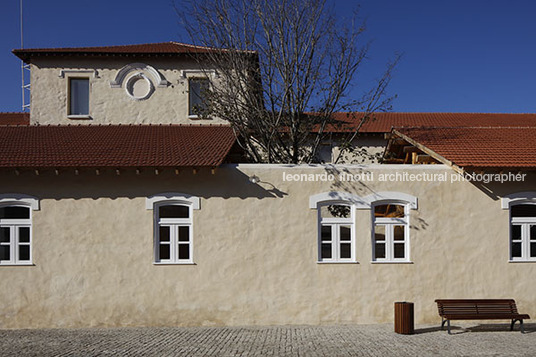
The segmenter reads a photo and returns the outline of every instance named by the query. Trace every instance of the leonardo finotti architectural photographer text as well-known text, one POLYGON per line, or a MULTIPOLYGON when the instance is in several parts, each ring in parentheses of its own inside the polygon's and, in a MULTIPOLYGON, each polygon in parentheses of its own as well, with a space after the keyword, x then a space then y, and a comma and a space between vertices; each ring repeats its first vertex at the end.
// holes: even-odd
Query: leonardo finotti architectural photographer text
POLYGON ((338 173, 329 173, 329 172, 310 174, 303 173, 299 174, 294 174, 283 172, 283 181, 306 182, 314 182, 318 181, 327 182, 335 181, 348 182, 371 182, 375 181, 384 182, 458 182, 466 181, 487 183, 494 182, 504 183, 507 182, 524 182, 527 174, 517 173, 463 173, 465 174, 443 172, 445 173, 411 173, 407 172, 385 173, 376 174, 373 172, 364 172, 356 174, 351 174, 346 172, 338 173))

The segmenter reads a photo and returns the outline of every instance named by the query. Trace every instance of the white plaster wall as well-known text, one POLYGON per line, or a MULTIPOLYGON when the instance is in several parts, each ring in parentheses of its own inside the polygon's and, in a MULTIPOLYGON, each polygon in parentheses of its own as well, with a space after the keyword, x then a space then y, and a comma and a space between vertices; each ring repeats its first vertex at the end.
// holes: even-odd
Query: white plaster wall
POLYGON ((217 124, 226 123, 219 119, 206 120, 188 119, 188 81, 182 75, 182 70, 198 70, 198 66, 194 61, 185 59, 173 59, 151 58, 143 59, 131 57, 86 59, 55 58, 34 58, 31 67, 31 124, 83 124, 217 124), (114 80, 119 70, 126 65, 141 62, 156 68, 170 83, 169 87, 158 88, 156 83, 152 82, 156 87, 154 92, 148 99, 137 101, 128 96, 123 84, 122 88, 111 88, 110 82, 114 80), (91 119, 68 119, 68 79, 60 77, 60 70, 72 71, 76 70, 89 71, 97 70, 98 76, 94 77, 92 73, 67 73, 71 76, 89 77, 90 83, 90 96, 89 103, 91 119))
MULTIPOLYGON (((4 287, 0 292, 0 328, 99 326, 251 325, 357 323, 391 323, 393 319, 393 302, 406 300, 415 302, 415 323, 440 323, 434 300, 438 298, 516 298, 520 312, 536 315, 536 287, 532 282, 536 273, 536 263, 508 263, 509 214, 501 208, 499 197, 514 192, 536 190, 536 177, 533 173, 524 184, 486 185, 485 189, 469 183, 375 182, 283 182, 283 173, 323 173, 326 167, 291 167, 263 165, 223 166, 213 174, 203 169, 196 175, 183 169, 179 176, 165 170, 157 176, 150 170, 142 173, 124 172, 118 176, 112 171, 96 176, 94 171, 83 170, 76 177, 74 171, 42 172, 39 176, 23 170, 18 177, 12 172, 0 173, 1 191, 23 193, 40 198, 41 208, 33 214, 33 267, 0 266, 0 278, 4 287), (381 191, 399 191, 418 197, 418 210, 411 210, 410 223, 411 264, 371 264, 371 211, 356 210, 356 264, 317 264, 317 212, 309 207, 309 196, 330 190, 351 192, 362 196, 381 191), (145 209, 145 197, 158 193, 174 191, 200 196, 201 209, 194 211, 194 265, 153 265, 153 212, 145 209), (256 174, 263 181, 257 185, 250 183, 247 176, 256 174)), ((453 172, 443 166, 374 166, 364 168, 376 174, 390 172, 453 172)), ((350 167, 349 173, 360 173, 359 167, 350 167)))
MULTIPOLYGON (((379 162, 379 158, 382 156, 388 141, 384 137, 384 133, 378 134, 361 135, 352 141, 352 144, 355 148, 353 152, 344 152, 338 162, 338 164, 374 164, 379 162)), ((340 153, 340 145, 335 138, 333 146, 332 155, 333 160, 336 160, 340 153)))

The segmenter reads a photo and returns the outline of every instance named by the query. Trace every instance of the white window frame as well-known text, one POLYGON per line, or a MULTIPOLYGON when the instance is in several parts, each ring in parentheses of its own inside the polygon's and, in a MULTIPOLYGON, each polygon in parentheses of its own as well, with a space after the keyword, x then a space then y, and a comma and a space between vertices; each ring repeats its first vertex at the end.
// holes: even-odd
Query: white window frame
POLYGON ((536 236, 531 239, 530 234, 530 226, 536 226, 536 217, 512 217, 511 208, 517 205, 536 205, 536 202, 519 200, 509 205, 510 218, 509 237, 509 256, 511 262, 536 262, 536 257, 530 257, 530 243, 536 243, 536 236), (512 226, 521 226, 521 239, 514 242, 519 243, 521 243, 521 257, 513 257, 513 252, 512 245, 514 243, 512 226))
POLYGON ((411 262, 410 257, 410 223, 409 225, 411 203, 409 202, 397 200, 379 200, 381 201, 376 201, 371 204, 372 232, 371 238, 372 250, 372 263, 406 263, 411 262), (404 208, 404 218, 395 218, 375 217, 375 207, 382 205, 387 205, 389 204, 403 206, 404 208), (375 234, 377 225, 385 226, 385 258, 376 258, 376 243, 375 234), (394 238, 394 226, 404 226, 404 241, 396 241, 397 244, 404 243, 404 258, 394 258, 394 247, 395 243, 394 238))
POLYGON ((162 193, 147 198, 146 203, 146 209, 153 210, 153 225, 154 229, 153 238, 153 260, 154 264, 171 264, 182 265, 195 264, 193 259, 194 247, 193 237, 194 237, 193 211, 200 209, 200 201, 198 197, 179 193, 162 193), (159 208, 163 206, 168 206, 173 205, 184 206, 188 208, 188 218, 159 218, 159 208), (170 259, 160 259, 159 254, 159 249, 161 244, 160 239, 160 226, 166 226, 170 227, 170 259), (189 238, 188 242, 178 242, 178 232, 180 226, 185 226, 189 227, 189 238), (189 244, 189 259, 179 259, 178 254, 178 244, 189 244))
POLYGON ((191 204, 179 201, 171 201, 169 202, 161 202, 155 205, 155 246, 154 255, 155 263, 176 264, 193 264, 193 218, 192 220, 193 210, 191 204), (188 218, 159 218, 159 208, 165 206, 173 206, 171 205, 187 207, 188 209, 188 218), (170 259, 162 259, 159 257, 160 247, 163 244, 160 239, 160 227, 169 227, 170 231, 170 259), (180 245, 189 245, 189 250, 188 259, 179 259, 178 246, 180 245), (179 227, 188 227, 189 235, 188 241, 179 241, 179 227))
POLYGON ((0 194, 0 207, 23 207, 29 209, 29 218, 23 219, 0 219, 0 227, 10 229, 10 241, 5 243, 0 243, 1 245, 10 247, 10 261, 0 261, 0 266, 16 266, 33 265, 33 230, 32 223, 33 211, 39 209, 39 201, 35 198, 30 196, 18 194, 0 194), (21 243, 19 241, 19 228, 24 227, 29 228, 29 242, 21 243), (29 260, 19 260, 19 249, 20 245, 25 245, 29 246, 29 260))
POLYGON ((536 192, 532 191, 525 191, 523 192, 518 192, 506 195, 501 198, 501 208, 504 210, 509 210, 509 231, 508 242, 509 262, 536 262, 536 258, 530 258, 530 248, 529 233, 530 225, 536 224, 536 219, 533 217, 512 217, 511 210, 512 206, 524 204, 536 205, 536 192), (522 238, 520 241, 522 244, 522 257, 512 257, 512 247, 513 239, 512 225, 521 225, 521 230, 522 238))
POLYGON ((318 253, 317 258, 317 263, 357 263, 355 250, 356 246, 355 241, 355 207, 350 202, 346 201, 334 200, 336 201, 324 201, 318 202, 317 206, 318 224, 317 228, 318 234, 317 243, 317 249, 318 253), (334 217, 330 218, 323 218, 322 215, 321 208, 330 205, 341 205, 349 207, 350 211, 350 218, 338 218, 334 217), (340 238, 340 226, 350 226, 350 233, 351 237, 350 244, 350 258, 340 258, 340 247, 341 243, 340 238), (330 243, 332 246, 332 258, 322 258, 322 226, 331 226, 331 233, 332 235, 330 243))

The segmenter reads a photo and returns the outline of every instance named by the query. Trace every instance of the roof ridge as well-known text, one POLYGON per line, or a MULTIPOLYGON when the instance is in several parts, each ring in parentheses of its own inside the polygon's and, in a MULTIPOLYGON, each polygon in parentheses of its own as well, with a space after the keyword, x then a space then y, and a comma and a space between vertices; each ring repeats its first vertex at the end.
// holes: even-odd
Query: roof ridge
POLYGON ((401 128, 406 129, 536 129, 536 125, 534 126, 392 126, 393 129, 401 128))
POLYGON ((206 46, 190 44, 180 42, 176 41, 169 41, 166 43, 169 43, 182 46, 197 48, 208 49, 217 49, 214 47, 206 46))
MULTIPOLYGON (((412 111, 407 112, 403 111, 399 112, 391 111, 386 112, 382 111, 368 113, 372 115, 375 114, 462 114, 467 115, 467 114, 490 115, 536 115, 536 113, 511 113, 489 112, 410 112, 412 111)), ((338 111, 331 114, 350 114, 354 113, 359 114, 365 113, 361 111, 338 111)), ((314 114, 314 112, 307 112, 304 114, 314 114)))
POLYGON ((75 50, 86 49, 106 48, 115 47, 124 47, 150 45, 158 45, 163 44, 176 43, 173 41, 166 41, 162 42, 139 43, 129 44, 119 44, 109 45, 87 46, 78 46, 56 47, 46 47, 24 48, 17 48, 13 51, 18 51, 25 50, 23 51, 44 50, 57 50, 59 49, 64 50, 77 49, 75 50))

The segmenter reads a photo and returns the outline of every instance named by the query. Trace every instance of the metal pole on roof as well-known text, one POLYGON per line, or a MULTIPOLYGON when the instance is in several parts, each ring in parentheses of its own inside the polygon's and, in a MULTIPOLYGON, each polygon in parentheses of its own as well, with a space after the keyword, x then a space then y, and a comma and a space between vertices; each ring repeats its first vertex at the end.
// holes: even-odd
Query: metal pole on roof
MULTIPOLYGON (((30 91, 30 83, 27 84, 25 78, 25 71, 30 69, 30 67, 27 63, 26 65, 22 59, 21 62, 21 74, 22 88, 21 86, 22 94, 22 111, 26 111, 30 109, 30 104, 26 102, 26 90, 30 91)), ((20 0, 20 48, 22 49, 24 48, 23 35, 23 0, 20 0)))
POLYGON ((23 49, 23 0, 20 0, 20 35, 21 49, 23 49))

